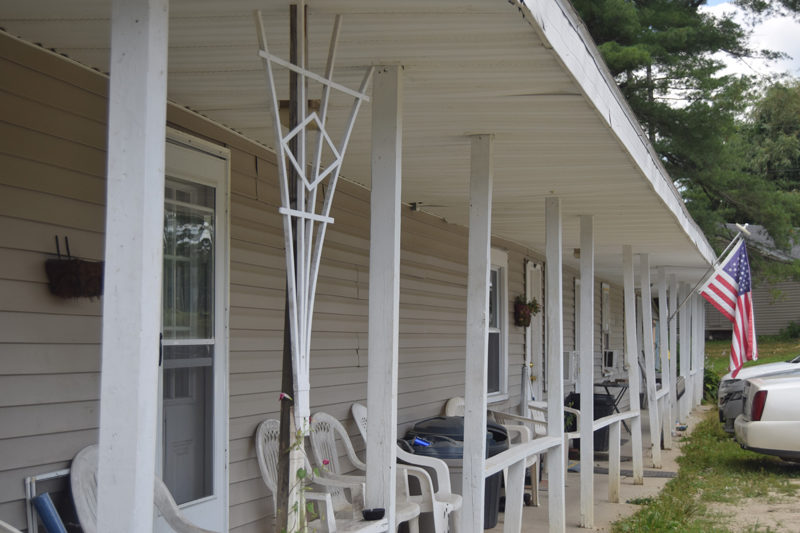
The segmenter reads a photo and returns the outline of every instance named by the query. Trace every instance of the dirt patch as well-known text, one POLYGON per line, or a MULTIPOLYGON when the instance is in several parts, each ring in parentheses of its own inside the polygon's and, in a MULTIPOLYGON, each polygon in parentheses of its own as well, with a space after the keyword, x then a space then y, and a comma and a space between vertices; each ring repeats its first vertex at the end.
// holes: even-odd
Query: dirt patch
POLYGON ((724 516, 726 522, 734 533, 761 531, 768 531, 772 533, 794 533, 798 531, 798 524, 800 524, 800 496, 789 497, 782 495, 774 494, 764 498, 751 498, 743 499, 735 504, 727 504, 717 503, 709 505, 709 509, 713 512, 717 512, 724 516))

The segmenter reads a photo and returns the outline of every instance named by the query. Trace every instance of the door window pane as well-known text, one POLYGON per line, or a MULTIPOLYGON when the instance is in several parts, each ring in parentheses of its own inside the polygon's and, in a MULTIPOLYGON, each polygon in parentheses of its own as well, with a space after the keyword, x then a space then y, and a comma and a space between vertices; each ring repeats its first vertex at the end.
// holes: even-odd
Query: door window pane
POLYGON ((487 394, 500 392, 501 388, 500 379, 500 367, 501 363, 500 352, 500 332, 490 332, 488 343, 488 361, 487 384, 487 394))
POLYGON ((214 188, 167 177, 165 195, 162 325, 163 339, 163 388, 162 405, 163 463, 162 476, 178 505, 213 495, 213 382, 215 349, 214 326, 214 281, 215 219, 214 188))

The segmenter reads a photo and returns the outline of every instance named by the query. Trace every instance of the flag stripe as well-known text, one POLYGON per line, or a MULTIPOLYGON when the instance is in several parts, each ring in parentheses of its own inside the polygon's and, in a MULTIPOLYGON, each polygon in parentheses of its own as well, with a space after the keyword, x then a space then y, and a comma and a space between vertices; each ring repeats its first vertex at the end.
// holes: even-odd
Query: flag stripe
POLYGON ((757 359, 757 349, 751 288, 750 268, 744 241, 740 241, 720 265, 715 268, 715 273, 701 286, 700 294, 732 322, 732 338, 729 367, 735 377, 744 362, 757 359))

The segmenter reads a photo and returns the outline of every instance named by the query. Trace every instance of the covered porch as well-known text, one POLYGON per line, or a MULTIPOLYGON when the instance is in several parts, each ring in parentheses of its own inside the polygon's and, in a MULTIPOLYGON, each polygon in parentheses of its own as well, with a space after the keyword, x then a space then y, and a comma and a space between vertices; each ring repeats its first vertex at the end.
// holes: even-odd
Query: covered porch
MULTIPOLYGON (((628 383, 628 403, 604 420, 594 420, 591 401, 581 404, 582 456, 591 455, 591 432, 609 426, 612 453, 618 455, 623 420, 630 429, 635 483, 643 482, 644 456, 661 466, 658 432, 641 442, 640 392, 647 398, 649 426, 662 429, 667 447, 675 419, 683 419, 702 394, 702 308, 693 297, 672 322, 665 320, 714 258, 568 2, 448 1, 391 2, 308 1, 308 70, 324 75, 335 15, 344 17, 332 78, 356 91, 367 68, 375 70, 340 169, 340 193, 333 200, 328 241, 321 260, 321 296, 313 316, 307 413, 322 409, 345 421, 350 402, 367 401, 371 437, 366 443, 366 506, 387 508, 386 529, 394 529, 395 442, 413 422, 440 412, 449 396, 466 398, 462 533, 482 528, 484 477, 508 468, 506 530, 520 531, 525 459, 547 451, 549 530, 566 530, 564 407, 565 386, 588 399, 608 376, 628 383), (547 435, 486 460, 483 448, 487 408, 528 416, 531 399, 547 402, 547 435), (538 299, 544 310, 528 329, 512 325, 513 299, 518 295, 538 299), (687 392, 677 401, 678 359, 687 392), (616 363, 603 365, 606 351, 616 363)), ((217 245, 221 277, 215 296, 221 319, 213 388, 219 399, 214 410, 213 495, 221 501, 206 526, 241 532, 269 528, 268 508, 256 469, 252 439, 254 425, 277 410, 284 263, 276 144, 253 11, 259 8, 272 54, 289 59, 289 3, 284 1, 82 1, 72 2, 10 2, 0 8, 6 66, 6 157, 26 161, 43 159, 63 172, 49 183, 7 173, 3 217, 23 228, 50 225, 83 234, 94 245, 86 257, 106 260, 103 310, 44 301, 36 310, 10 303, 8 318, 22 322, 21 313, 102 317, 102 371, 99 398, 100 418, 62 451, 100 439, 100 530, 149 531, 153 476, 159 464, 159 353, 153 349, 162 325, 164 174, 189 180, 175 161, 201 151, 223 162, 217 245), (39 155, 29 131, 79 145, 76 155, 55 161, 39 155), (44 196, 65 196, 92 209, 84 220, 77 205, 64 219, 49 215, 44 196), (59 81, 60 95, 37 94, 32 71, 59 81), (107 172, 82 168, 81 153, 108 160, 107 172)), ((65 457, 26 458, 17 439, 41 438, 35 429, 5 438, 19 460, 11 472, 54 465, 65 457)), ((341 135, 352 107, 348 99, 331 101, 324 127, 341 135)), ((593 477, 581 474, 581 525, 593 526, 593 477)), ((1 341, 17 346, 33 342, 9 325, 1 341)), ((275 87, 279 100, 290 98, 287 75, 275 87)), ((26 405, 23 391, 4 404, 14 410, 26 405)), ((14 377, 17 391, 40 378, 14 377)), ((9 495, 8 506, 18 516, 19 502, 9 495)), ((38 376, 29 367, 15 376, 38 376)), ((9 238, 3 249, 19 249, 9 238)))

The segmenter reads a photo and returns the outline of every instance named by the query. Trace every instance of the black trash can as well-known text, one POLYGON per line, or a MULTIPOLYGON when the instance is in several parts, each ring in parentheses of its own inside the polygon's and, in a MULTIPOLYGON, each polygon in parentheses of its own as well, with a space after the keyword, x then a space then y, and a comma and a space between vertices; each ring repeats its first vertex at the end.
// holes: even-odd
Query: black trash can
MULTIPOLYGON (((453 492, 462 493, 463 450, 464 430, 464 417, 460 416, 451 417, 439 416, 423 420, 414 425, 406 434, 406 439, 415 454, 443 459, 450 469, 451 485, 453 492)), ((484 529, 494 528, 498 522, 500 496, 502 480, 502 471, 486 478, 484 506, 484 529)), ((509 449, 509 440, 505 427, 487 420, 486 443, 486 456, 490 457, 509 449)))
MULTIPOLYGON (((614 396, 607 394, 593 394, 593 415, 594 420, 613 414, 614 410, 614 396)), ((606 426, 594 432, 594 451, 608 451, 609 445, 609 428, 606 426)), ((565 405, 576 409, 580 409, 580 394, 572 392, 565 399, 565 405)), ((570 417, 565 414, 565 431, 578 431, 574 415, 570 417)), ((575 439, 576 445, 579 447, 580 439, 575 439)))

